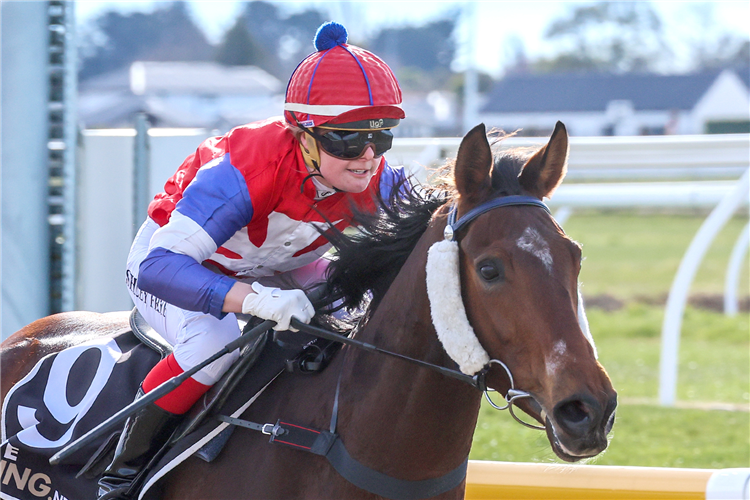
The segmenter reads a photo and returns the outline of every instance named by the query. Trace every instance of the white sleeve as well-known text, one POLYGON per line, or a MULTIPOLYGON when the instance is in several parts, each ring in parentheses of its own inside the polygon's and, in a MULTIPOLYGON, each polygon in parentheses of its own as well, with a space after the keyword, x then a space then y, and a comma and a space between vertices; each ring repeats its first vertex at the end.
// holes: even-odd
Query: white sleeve
POLYGON ((198 262, 202 262, 215 253, 218 247, 210 235, 193 220, 174 209, 168 223, 155 231, 150 242, 149 251, 157 247, 192 257, 198 262))

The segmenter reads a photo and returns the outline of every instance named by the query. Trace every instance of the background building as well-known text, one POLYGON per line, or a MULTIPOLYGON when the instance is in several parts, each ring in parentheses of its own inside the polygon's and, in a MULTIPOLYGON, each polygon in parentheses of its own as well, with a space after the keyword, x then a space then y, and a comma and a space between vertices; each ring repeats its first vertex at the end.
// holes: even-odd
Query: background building
POLYGON ((557 120, 563 121, 572 135, 579 136, 725 133, 750 133, 750 74, 747 69, 740 71, 727 69, 683 75, 664 75, 648 73, 584 73, 576 72, 533 74, 512 74, 497 82, 485 98, 485 103, 480 112, 480 118, 486 125, 509 131, 521 130, 520 135, 549 135, 557 120))

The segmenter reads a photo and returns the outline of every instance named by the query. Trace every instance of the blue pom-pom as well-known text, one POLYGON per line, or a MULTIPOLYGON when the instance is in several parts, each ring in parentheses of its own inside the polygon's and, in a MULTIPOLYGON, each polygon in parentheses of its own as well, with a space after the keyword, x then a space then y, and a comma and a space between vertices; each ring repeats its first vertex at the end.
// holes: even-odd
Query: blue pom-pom
POLYGON ((342 25, 333 21, 329 21, 318 28, 314 40, 314 46, 318 51, 322 51, 330 49, 338 45, 347 43, 348 35, 346 28, 342 25))

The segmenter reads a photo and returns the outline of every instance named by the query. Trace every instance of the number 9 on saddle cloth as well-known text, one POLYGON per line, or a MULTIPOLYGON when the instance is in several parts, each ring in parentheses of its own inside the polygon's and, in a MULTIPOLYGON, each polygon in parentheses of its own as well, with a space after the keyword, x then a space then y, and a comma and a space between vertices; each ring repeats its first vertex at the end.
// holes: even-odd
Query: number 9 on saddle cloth
MULTIPOLYGON (((81 449, 59 466, 49 466, 50 457, 132 402, 142 378, 157 362, 171 351, 170 345, 146 324, 135 309, 130 318, 130 328, 65 350, 42 359, 36 367, 8 393, 2 415, 3 447, 14 447, 17 460, 13 465, 21 470, 27 468, 47 475, 58 490, 68 498, 95 496, 97 478, 110 462, 120 430, 81 449), (70 403, 71 396, 78 404, 70 403), (70 481, 78 473, 78 479, 70 481), (77 413, 69 418, 71 411, 77 413), (58 436, 52 439, 44 436, 58 436)), ((243 405, 280 373, 290 371, 303 374, 319 372, 326 367, 341 345, 300 332, 287 332, 259 333, 242 349, 239 359, 190 411, 168 444, 178 451, 201 439, 219 424, 217 420, 205 418, 219 412, 230 414, 243 405)), ((216 457, 231 433, 232 425, 194 455, 209 461, 216 457)), ((261 322, 256 317, 238 318, 244 335, 261 322)))

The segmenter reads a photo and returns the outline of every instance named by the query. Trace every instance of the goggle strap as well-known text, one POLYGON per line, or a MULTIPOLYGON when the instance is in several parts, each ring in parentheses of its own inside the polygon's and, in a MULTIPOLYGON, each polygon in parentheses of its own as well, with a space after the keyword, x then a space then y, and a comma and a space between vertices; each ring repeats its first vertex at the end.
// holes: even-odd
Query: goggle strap
POLYGON ((309 180, 316 176, 323 177, 319 172, 319 169, 318 172, 314 172, 307 175, 303 180, 301 184, 300 193, 304 193, 304 191, 305 183, 309 180))

